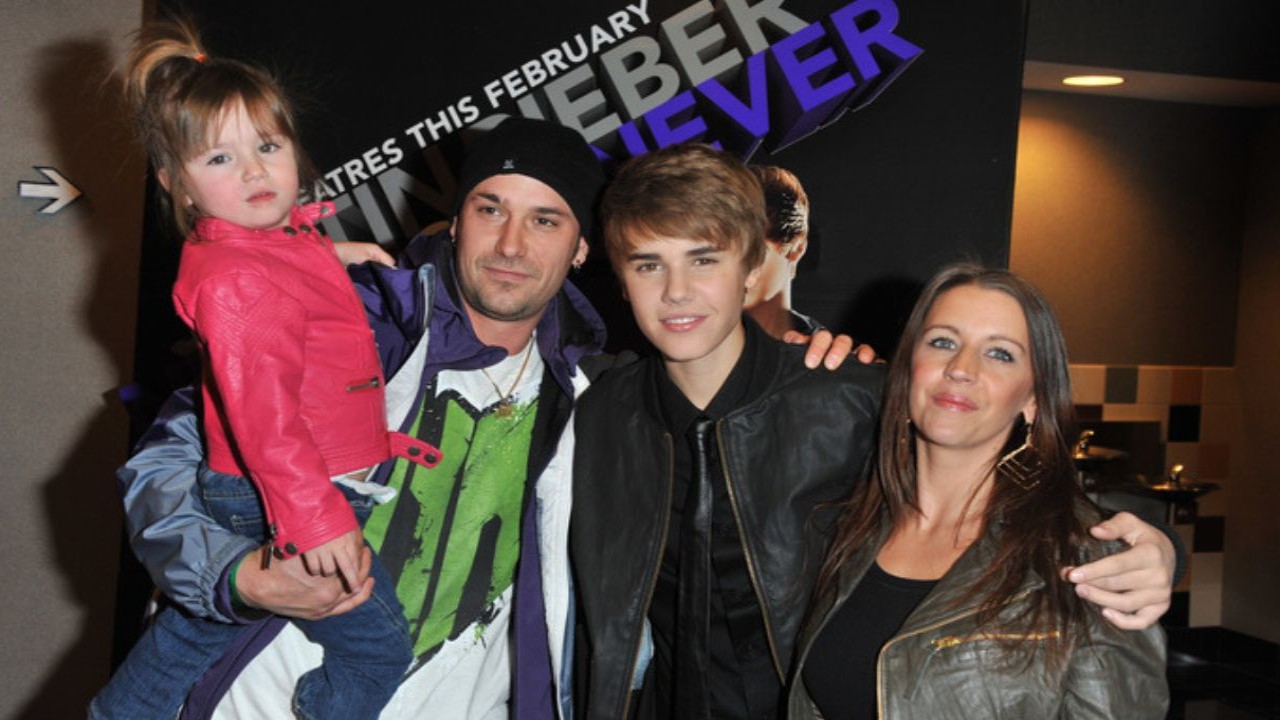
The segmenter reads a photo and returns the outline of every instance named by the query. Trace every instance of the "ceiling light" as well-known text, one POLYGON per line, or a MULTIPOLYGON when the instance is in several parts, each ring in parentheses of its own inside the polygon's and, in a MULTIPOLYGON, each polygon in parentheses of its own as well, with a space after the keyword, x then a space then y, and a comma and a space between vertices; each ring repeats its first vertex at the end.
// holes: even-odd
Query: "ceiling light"
POLYGON ((1067 77, 1062 80, 1063 84, 1076 87, 1106 87, 1119 85, 1125 82, 1123 77, 1111 75, 1080 75, 1067 77))

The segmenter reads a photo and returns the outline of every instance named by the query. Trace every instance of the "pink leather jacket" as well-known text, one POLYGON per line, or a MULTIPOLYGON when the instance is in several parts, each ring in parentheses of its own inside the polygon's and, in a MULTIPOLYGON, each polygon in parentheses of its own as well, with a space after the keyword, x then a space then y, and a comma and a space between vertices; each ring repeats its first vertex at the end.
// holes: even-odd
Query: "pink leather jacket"
POLYGON ((249 476, 260 490, 278 556, 299 554, 359 527, 349 505, 330 477, 374 465, 391 455, 385 416, 382 370, 363 307, 329 240, 317 232, 314 222, 334 212, 331 202, 296 207, 286 228, 253 231, 216 218, 200 218, 184 246, 173 298, 177 312, 196 335, 204 355, 203 417, 209 467, 215 471, 249 476))

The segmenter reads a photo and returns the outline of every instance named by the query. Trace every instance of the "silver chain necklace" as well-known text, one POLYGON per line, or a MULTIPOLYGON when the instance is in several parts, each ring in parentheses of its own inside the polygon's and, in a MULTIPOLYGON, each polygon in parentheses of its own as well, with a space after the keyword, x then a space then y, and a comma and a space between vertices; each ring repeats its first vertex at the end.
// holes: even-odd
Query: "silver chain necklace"
POLYGON ((499 418, 509 418, 514 412, 514 400, 512 396, 520 382, 527 367, 532 353, 534 343, 531 338, 526 347, 525 355, 513 382, 508 390, 504 394, 498 384, 488 373, 486 368, 479 368, 493 387, 498 399, 494 412, 499 418))

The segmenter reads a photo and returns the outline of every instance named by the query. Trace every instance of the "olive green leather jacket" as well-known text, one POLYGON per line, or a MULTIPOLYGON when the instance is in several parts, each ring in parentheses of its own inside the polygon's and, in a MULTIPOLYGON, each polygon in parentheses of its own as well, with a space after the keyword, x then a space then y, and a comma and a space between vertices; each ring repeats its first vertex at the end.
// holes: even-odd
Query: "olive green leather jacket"
MULTIPOLYGON (((1031 573, 995 622, 977 629, 977 599, 958 606, 955 601, 982 575, 995 551, 995 531, 989 530, 962 555, 881 650, 877 663, 877 691, 879 718, 897 720, 1084 718, 1160 719, 1166 716, 1168 689, 1165 676, 1165 637, 1158 624, 1144 631, 1117 630, 1094 611, 1087 611, 1088 641, 1070 649, 1061 678, 1051 682, 1044 671, 1043 634, 1002 630, 1002 619, 1015 617, 1044 586, 1043 580, 1031 573), (1017 638, 1030 645, 1030 664, 1026 652, 1012 653, 1002 641, 1017 638)), ((837 587, 819 597, 801 635, 788 704, 790 719, 799 720, 823 717, 805 690, 802 673, 815 637, 866 573, 884 541, 884 537, 858 552, 842 569, 837 587)), ((1118 544, 1091 543, 1086 551, 1097 557, 1116 551, 1118 544)), ((1079 508, 1086 527, 1097 521, 1096 509, 1079 508)))

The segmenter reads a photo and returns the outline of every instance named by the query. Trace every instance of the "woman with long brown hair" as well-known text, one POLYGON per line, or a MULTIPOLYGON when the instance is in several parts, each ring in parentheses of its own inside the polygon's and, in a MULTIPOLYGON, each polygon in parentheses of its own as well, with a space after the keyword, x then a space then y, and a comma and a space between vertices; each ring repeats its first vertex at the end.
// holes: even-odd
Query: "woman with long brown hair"
POLYGON ((1091 539, 1086 530, 1100 518, 1077 485, 1067 439, 1074 436, 1066 347, 1052 311, 1035 287, 1008 271, 959 264, 942 270, 925 288, 907 324, 889 370, 875 464, 843 510, 799 648, 789 705, 792 718, 911 718, 1164 717, 1168 696, 1164 673, 1164 637, 1158 626, 1139 632, 1117 630, 1077 596, 1057 568, 1081 564, 1119 549, 1091 539))

